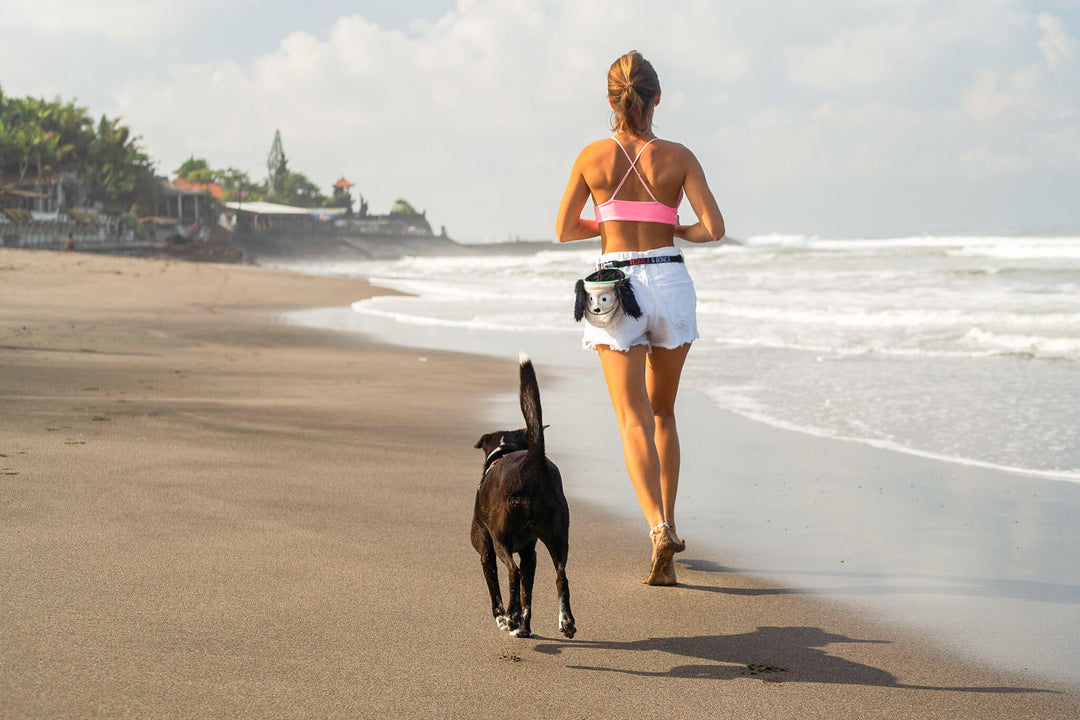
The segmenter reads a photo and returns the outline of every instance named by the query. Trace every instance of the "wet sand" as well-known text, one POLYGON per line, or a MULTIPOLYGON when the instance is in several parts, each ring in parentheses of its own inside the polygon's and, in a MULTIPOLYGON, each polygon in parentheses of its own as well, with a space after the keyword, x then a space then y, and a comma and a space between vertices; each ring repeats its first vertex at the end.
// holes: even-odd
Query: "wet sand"
POLYGON ((467 528, 481 460, 473 444, 502 398, 517 388, 514 363, 482 357, 383 346, 353 335, 283 325, 275 319, 284 309, 346 305, 371 291, 361 280, 308 278, 267 269, 0 249, 0 716, 7 717, 1063 717, 1080 715, 1080 693, 1064 685, 978 667, 949 655, 933 642, 823 599, 729 570, 724 557, 689 556, 679 565, 681 588, 649 588, 639 583, 648 554, 637 524, 582 502, 574 503, 569 576, 579 632, 572 641, 557 636, 553 570, 542 560, 537 575, 532 639, 510 639, 496 630, 467 528))

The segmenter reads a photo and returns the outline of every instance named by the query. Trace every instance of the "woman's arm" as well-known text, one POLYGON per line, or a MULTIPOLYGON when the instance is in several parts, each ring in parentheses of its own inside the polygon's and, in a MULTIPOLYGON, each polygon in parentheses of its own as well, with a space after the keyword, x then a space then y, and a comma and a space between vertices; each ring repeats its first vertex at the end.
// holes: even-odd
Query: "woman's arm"
POLYGON ((585 181, 581 168, 583 152, 574 163, 569 182, 561 201, 556 223, 556 237, 559 243, 568 242, 595 237, 599 235, 599 228, 595 220, 583 219, 579 216, 590 196, 590 191, 585 181))
POLYGON ((676 236, 691 242, 708 242, 722 239, 726 231, 723 216, 709 187, 700 164, 691 152, 687 149, 689 166, 684 184, 685 194, 700 221, 692 226, 676 226, 676 236))

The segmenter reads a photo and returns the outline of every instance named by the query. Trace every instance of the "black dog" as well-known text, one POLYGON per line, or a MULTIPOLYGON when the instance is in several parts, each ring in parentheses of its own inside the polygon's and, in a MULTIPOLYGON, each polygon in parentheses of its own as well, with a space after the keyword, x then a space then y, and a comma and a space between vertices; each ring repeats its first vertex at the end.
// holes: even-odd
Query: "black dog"
POLYGON ((546 458, 539 391, 534 369, 528 355, 520 355, 520 403, 527 427, 519 430, 493 432, 482 436, 475 446, 485 452, 484 473, 477 491, 471 534, 472 543, 480 556, 492 603, 492 613, 499 627, 518 637, 530 637, 531 599, 536 562, 536 544, 539 539, 547 548, 554 562, 559 603, 559 630, 570 639, 575 635, 576 627, 571 610, 565 568, 568 552, 569 513, 558 468, 546 458), (504 610, 499 585, 496 556, 506 565, 509 577, 509 607, 504 610), (513 553, 520 557, 520 568, 514 563, 513 553))

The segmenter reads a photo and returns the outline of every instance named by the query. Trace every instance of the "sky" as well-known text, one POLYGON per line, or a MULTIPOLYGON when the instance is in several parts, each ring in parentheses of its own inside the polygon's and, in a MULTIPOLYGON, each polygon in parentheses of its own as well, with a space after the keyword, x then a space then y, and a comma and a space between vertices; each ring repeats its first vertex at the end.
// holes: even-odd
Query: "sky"
MULTIPOLYGON (((1080 235, 1080 0, 684 0, 678 3, 577 0, 258 1, 254 0, 0 0, 0 86, 7 95, 75 101, 95 116, 123 117, 163 174, 171 174, 187 157, 205 157, 213 168, 237 167, 261 180, 275 130, 280 129, 290 169, 304 173, 326 192, 343 175, 379 214, 403 197, 456 240, 553 239, 555 214, 574 159, 584 145, 611 133, 606 95, 606 69, 618 55, 635 48, 653 63, 660 77, 663 98, 654 118, 657 135, 686 144, 701 161, 734 238, 778 234, 848 237, 1029 234, 1080 235)), ((684 202, 682 220, 694 215, 684 202)))

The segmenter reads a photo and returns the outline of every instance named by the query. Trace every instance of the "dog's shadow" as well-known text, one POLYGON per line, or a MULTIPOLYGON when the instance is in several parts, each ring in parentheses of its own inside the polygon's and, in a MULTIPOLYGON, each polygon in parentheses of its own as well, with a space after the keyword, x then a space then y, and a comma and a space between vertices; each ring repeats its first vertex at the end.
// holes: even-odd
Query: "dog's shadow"
POLYGON ((742 634, 675 637, 656 637, 633 641, 562 641, 540 642, 533 651, 553 655, 584 649, 603 650, 610 663, 604 666, 575 664, 567 667, 579 670, 628 674, 644 677, 660 677, 725 681, 751 677, 767 681, 854 685, 908 689, 1007 694, 1018 693, 1058 693, 1052 690, 1020 687, 951 687, 910 685, 899 682, 896 676, 882 669, 829 654, 824 648, 834 643, 864 643, 889 644, 888 640, 858 640, 813 627, 759 627, 756 631, 742 634), (677 658, 688 658, 698 662, 677 664, 665 670, 642 670, 638 658, 620 664, 621 653, 662 652, 677 658))

